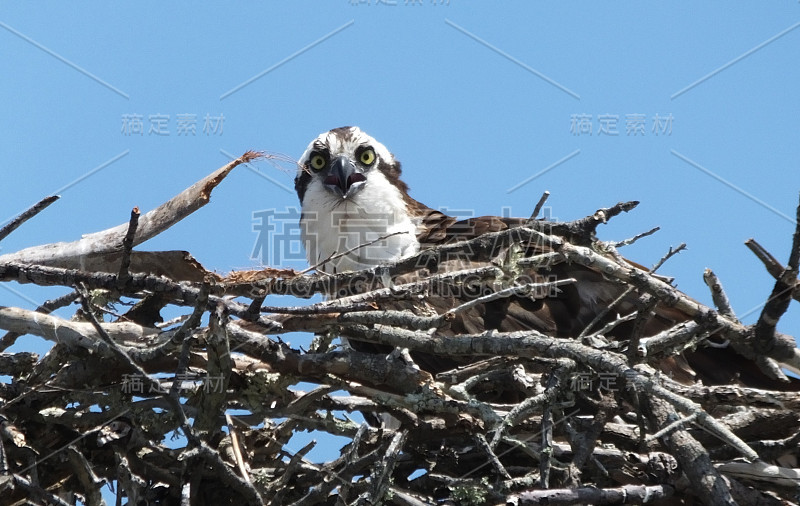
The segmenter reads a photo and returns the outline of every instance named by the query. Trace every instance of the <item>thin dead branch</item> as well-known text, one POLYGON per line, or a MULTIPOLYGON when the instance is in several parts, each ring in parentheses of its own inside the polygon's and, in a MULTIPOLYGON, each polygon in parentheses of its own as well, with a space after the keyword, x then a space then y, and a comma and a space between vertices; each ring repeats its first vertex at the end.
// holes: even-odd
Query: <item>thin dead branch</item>
POLYGON ((4 239, 28 220, 35 216, 61 197, 54 195, 45 198, 35 204, 0 228, 0 242, 4 239))
MULTIPOLYGON (((120 252, 122 243, 129 226, 127 222, 113 228, 83 236, 80 240, 69 243, 56 243, 28 248, 17 252, 0 256, 0 263, 10 262, 23 261, 28 263, 69 268, 82 268, 95 269, 97 263, 106 265, 104 254, 120 252), (91 261, 98 262, 92 265, 91 261)), ((161 233, 209 202, 212 190, 238 165, 251 161, 262 155, 258 153, 248 152, 199 181, 157 208, 141 216, 133 243, 136 246, 161 233)))

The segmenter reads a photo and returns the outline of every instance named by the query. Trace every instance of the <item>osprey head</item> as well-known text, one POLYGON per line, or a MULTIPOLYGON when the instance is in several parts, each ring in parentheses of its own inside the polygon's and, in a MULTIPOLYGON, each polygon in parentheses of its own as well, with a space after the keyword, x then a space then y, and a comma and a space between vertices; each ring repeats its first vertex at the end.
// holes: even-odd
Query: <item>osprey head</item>
POLYGON ((408 195, 408 186, 400 180, 400 165, 386 147, 356 127, 341 127, 322 134, 312 141, 299 161, 295 187, 302 206, 300 225, 302 238, 309 263, 324 272, 339 272, 363 269, 412 255, 418 251, 419 243, 416 236, 419 220, 416 213, 419 204, 408 195))
POLYGON ((376 178, 385 178, 403 193, 407 194, 407 186, 399 180, 400 166, 386 147, 356 127, 340 127, 320 135, 312 141, 298 162, 298 171, 295 181, 295 188, 302 203, 306 193, 311 185, 318 185, 328 191, 332 197, 342 200, 351 199, 369 184, 370 180, 376 178))

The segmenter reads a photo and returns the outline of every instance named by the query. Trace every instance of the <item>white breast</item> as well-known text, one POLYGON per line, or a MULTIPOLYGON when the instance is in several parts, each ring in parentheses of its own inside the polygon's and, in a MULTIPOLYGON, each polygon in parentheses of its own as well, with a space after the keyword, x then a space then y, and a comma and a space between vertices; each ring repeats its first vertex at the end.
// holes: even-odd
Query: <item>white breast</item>
POLYGON ((327 190, 318 178, 313 179, 306 190, 303 201, 303 216, 300 223, 303 239, 309 264, 324 272, 334 273, 364 269, 416 254, 419 250, 419 244, 416 238, 416 225, 408 214, 405 203, 398 189, 386 180, 378 171, 370 174, 363 189, 349 199, 344 200, 327 190), (328 261, 333 256, 349 251, 354 250, 342 256, 328 261))

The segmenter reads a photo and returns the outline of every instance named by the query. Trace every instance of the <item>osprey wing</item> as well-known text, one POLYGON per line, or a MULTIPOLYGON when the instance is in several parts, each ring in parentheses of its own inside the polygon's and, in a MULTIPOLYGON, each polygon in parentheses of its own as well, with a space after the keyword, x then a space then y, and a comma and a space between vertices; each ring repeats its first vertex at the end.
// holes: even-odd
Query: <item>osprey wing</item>
MULTIPOLYGON (((421 302, 395 301, 381 306, 385 309, 406 309, 422 315, 443 314, 476 299, 487 300, 457 313, 446 328, 438 329, 435 335, 445 338, 450 336, 483 333, 489 330, 504 332, 534 330, 551 336, 576 339, 599 331, 618 318, 634 314, 642 307, 639 293, 628 290, 628 285, 607 277, 591 267, 562 261, 543 266, 518 268, 515 259, 551 252, 544 244, 537 243, 498 247, 491 261, 480 261, 468 252, 444 256, 437 262, 435 271, 427 269, 399 277, 395 283, 406 283, 443 273, 469 270, 494 265, 503 273, 499 278, 484 280, 478 278, 431 293, 421 302), (530 292, 501 297, 492 296, 505 289, 524 285, 534 286, 530 292), (555 281, 575 280, 555 287, 555 281)), ((752 359, 739 354, 730 346, 723 346, 724 339, 711 335, 706 342, 717 346, 703 346, 678 356, 664 358, 657 364, 663 372, 684 383, 724 384, 737 383, 758 388, 800 390, 800 382, 784 383, 766 376, 752 359)), ((426 208, 418 236, 422 249, 474 239, 492 232, 498 232, 525 225, 528 219, 488 216, 459 221, 440 212, 426 208)), ((659 301, 648 310, 652 313, 644 324, 635 329, 634 319, 615 325, 603 334, 602 338, 619 343, 618 348, 624 349, 635 331, 642 337, 650 337, 691 319, 688 315, 659 301)), ((416 355, 416 359, 424 369, 435 373, 451 368, 460 362, 444 358, 416 355)), ((641 265, 622 259, 629 266, 647 272, 641 265)), ((622 257, 605 254, 618 261, 622 257)), ((464 357, 466 363, 475 358, 464 357)))

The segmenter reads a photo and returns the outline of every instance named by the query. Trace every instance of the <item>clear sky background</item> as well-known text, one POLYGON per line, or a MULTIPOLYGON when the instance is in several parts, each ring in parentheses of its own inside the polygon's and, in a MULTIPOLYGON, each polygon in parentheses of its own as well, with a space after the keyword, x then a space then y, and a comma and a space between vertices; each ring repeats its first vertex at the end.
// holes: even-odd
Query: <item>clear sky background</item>
MULTIPOLYGON (((497 214, 529 215, 544 189, 551 192, 549 215, 567 221, 624 200, 642 201, 638 209, 598 229, 603 240, 621 240, 660 225, 661 231, 621 252, 648 267, 681 241, 690 247, 661 268, 689 295, 711 304, 701 275, 707 266, 718 274, 743 322, 754 324, 774 282, 742 242, 753 236, 784 263, 788 257, 800 184, 800 2, 763 2, 468 2, 464 0, 380 1, 328 0, 204 4, 184 2, 0 2, 0 222, 4 222, 45 196, 58 192, 63 198, 1 243, 0 254, 47 242, 69 241, 127 221, 132 206, 148 211, 251 148, 298 158, 310 140, 324 130, 356 124, 385 144, 402 162, 413 197, 428 205, 476 215, 497 214)), ((262 265, 252 254, 257 240, 253 216, 259 211, 288 212, 298 204, 293 189, 294 165, 263 162, 236 169, 214 193, 210 204, 138 249, 188 249, 205 267, 222 272, 262 265)), ((66 291, 0 283, 0 304, 29 308, 66 291)), ((800 311, 794 304, 778 329, 800 336, 800 311)), ((303 268, 303 258, 263 258, 263 262, 303 268)), ((39 340, 22 340, 14 349, 45 347, 39 340)))

